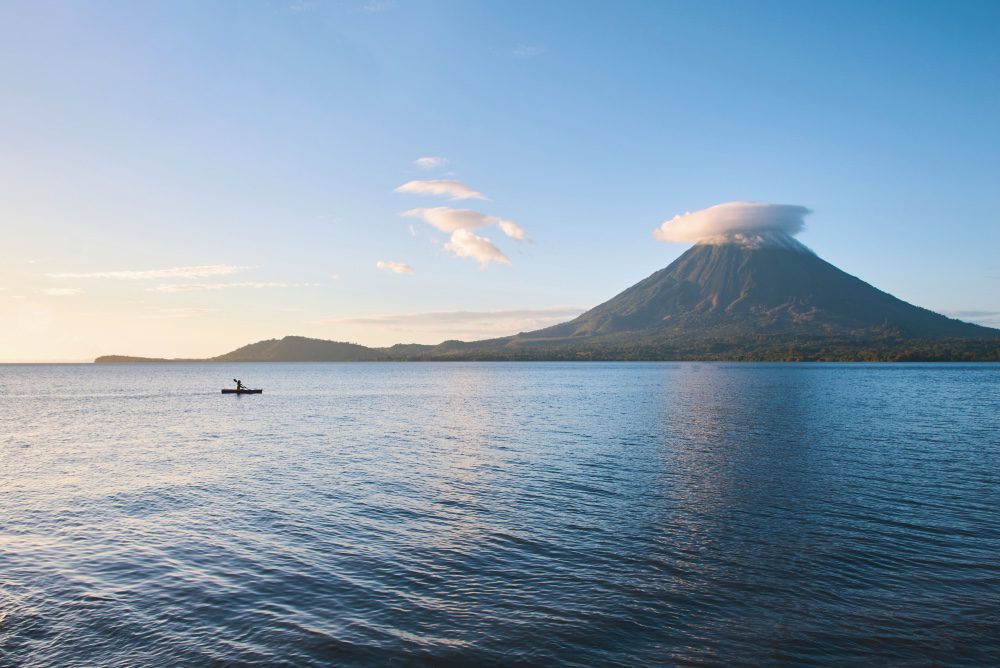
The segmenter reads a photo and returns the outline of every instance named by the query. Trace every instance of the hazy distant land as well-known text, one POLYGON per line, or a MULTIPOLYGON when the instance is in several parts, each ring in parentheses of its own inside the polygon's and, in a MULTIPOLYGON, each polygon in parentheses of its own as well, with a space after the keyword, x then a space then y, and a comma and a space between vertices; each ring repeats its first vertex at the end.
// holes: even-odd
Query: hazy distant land
POLYGON ((220 356, 203 359, 171 359, 111 355, 98 357, 94 363, 104 364, 211 362, 221 363, 274 362, 421 361, 565 361, 578 360, 611 361, 920 361, 1000 361, 1000 340, 939 339, 925 340, 890 338, 857 341, 830 339, 780 339, 763 336, 756 340, 644 341, 624 337, 616 344, 611 341, 592 346, 510 347, 479 347, 480 342, 449 341, 438 345, 402 344, 386 348, 370 348, 354 344, 293 336, 257 342, 220 356))

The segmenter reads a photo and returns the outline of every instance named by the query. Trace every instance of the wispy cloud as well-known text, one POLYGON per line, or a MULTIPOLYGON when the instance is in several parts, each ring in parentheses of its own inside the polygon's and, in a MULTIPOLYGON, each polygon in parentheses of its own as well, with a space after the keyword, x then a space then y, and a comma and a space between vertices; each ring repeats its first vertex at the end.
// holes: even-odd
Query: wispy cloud
POLYGON ((502 219, 497 222, 497 224, 501 230, 509 237, 520 241, 525 239, 525 231, 513 221, 502 219))
POLYGON ((945 310, 941 313, 954 317, 962 318, 965 317, 981 317, 1000 316, 1000 311, 994 310, 945 310))
POLYGON ((515 46, 511 53, 514 57, 521 58, 531 58, 539 56, 546 52, 546 46, 542 44, 526 44, 522 43, 515 46))
POLYGON ((514 222, 468 209, 452 209, 448 207, 433 207, 412 209, 399 214, 405 217, 418 218, 439 230, 451 234, 450 240, 445 244, 444 248, 457 256, 475 259, 483 269, 492 261, 511 265, 511 260, 488 238, 476 234, 471 231, 496 224, 507 236, 517 240, 525 240, 525 231, 514 222))
POLYGON ((517 240, 525 239, 525 231, 513 221, 487 215, 477 211, 468 209, 454 209, 447 207, 433 207, 431 208, 417 208, 408 210, 400 214, 404 217, 417 218, 444 232, 453 232, 457 230, 471 230, 494 225, 498 225, 506 235, 517 240))
POLYGON ((403 184, 395 189, 394 192, 408 194, 446 196, 453 200, 473 199, 488 200, 489 198, 473 189, 465 183, 456 180, 440 179, 432 179, 430 180, 413 180, 403 184))
POLYGON ((324 319, 315 324, 334 326, 338 332, 351 333, 361 339, 369 339, 371 330, 393 332, 385 343, 395 343, 404 340, 422 340, 434 343, 451 338, 470 340, 503 336, 544 328, 574 318, 585 309, 574 307, 553 307, 555 308, 490 311, 451 311, 369 316, 365 317, 324 319))
POLYGON ((1000 310, 942 310, 941 313, 948 316, 986 326, 993 327, 1000 327, 1000 310))
POLYGON ((51 296, 71 296, 83 293, 83 290, 78 288, 51 288, 44 290, 44 294, 51 296))
POLYGON ((224 264, 212 265, 184 266, 163 269, 143 270, 122 270, 84 273, 76 273, 72 272, 47 274, 49 278, 72 279, 90 279, 143 280, 173 278, 201 278, 214 276, 229 275, 247 270, 250 267, 224 264))
POLYGON ((460 229, 472 230, 501 222, 496 218, 470 209, 452 209, 448 207, 435 207, 431 208, 414 208, 399 214, 404 217, 420 219, 441 231, 450 233, 460 229))
MULTIPOLYGON (((420 219, 431 226, 450 235, 450 239, 444 245, 444 249, 458 257, 475 259, 483 270, 492 262, 511 265, 511 260, 489 238, 475 234, 473 230, 495 225, 507 236, 518 241, 526 240, 525 230, 513 221, 489 215, 470 209, 455 209, 445 206, 416 208, 402 212, 400 216, 420 219)), ((395 192, 400 193, 447 196, 454 200, 463 199, 489 199, 460 181, 443 179, 410 181, 396 188, 395 192)), ((416 162, 425 161, 429 165, 437 164, 438 158, 426 157, 416 162)), ((415 229, 410 224, 409 229, 411 235, 415 236, 415 229)), ((438 240, 432 239, 433 243, 440 244, 438 240)))
POLYGON ((235 289, 256 289, 318 287, 318 284, 312 283, 259 282, 236 282, 232 283, 190 283, 162 285, 146 289, 147 291, 154 292, 169 293, 214 290, 235 289))
POLYGON ((444 166, 448 163, 448 159, 440 156, 424 156, 426 157, 421 157, 415 160, 414 163, 417 167, 423 170, 429 170, 444 166))
POLYGON ((409 265, 404 263, 388 261, 381 261, 381 260, 376 263, 376 267, 381 270, 385 270, 400 274, 407 274, 414 273, 415 270, 409 265))
POLYGON ((501 251, 488 238, 479 236, 467 229, 458 229, 453 232, 450 241, 443 247, 457 256, 475 259, 480 265, 480 269, 485 269, 490 262, 498 262, 504 264, 511 264, 511 260, 501 251))

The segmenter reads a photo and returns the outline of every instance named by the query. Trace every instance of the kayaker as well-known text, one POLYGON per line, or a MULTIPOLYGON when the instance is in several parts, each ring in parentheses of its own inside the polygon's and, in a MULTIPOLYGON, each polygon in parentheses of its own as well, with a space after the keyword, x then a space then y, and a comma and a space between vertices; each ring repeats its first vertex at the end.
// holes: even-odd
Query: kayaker
POLYGON ((242 390, 243 388, 241 380, 235 379, 233 379, 237 386, 236 388, 238 392, 242 390))

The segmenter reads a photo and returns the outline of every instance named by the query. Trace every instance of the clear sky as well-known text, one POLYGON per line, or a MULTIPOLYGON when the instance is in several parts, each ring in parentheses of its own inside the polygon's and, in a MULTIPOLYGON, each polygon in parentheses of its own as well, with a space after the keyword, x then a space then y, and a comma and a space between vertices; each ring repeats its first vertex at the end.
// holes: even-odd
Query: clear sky
POLYGON ((226 2, 62 2, 6 0, 0 4, 0 360, 85 360, 104 353, 206 357, 261 339, 296 334, 376 345, 498 335, 552 324, 607 299, 676 258, 688 246, 654 240, 652 231, 674 215, 737 199, 802 206, 813 210, 798 238, 834 264, 910 302, 988 325, 1000 323, 1000 2, 416 2, 405 0, 226 2), (398 187, 414 180, 458 181, 451 185, 398 187))

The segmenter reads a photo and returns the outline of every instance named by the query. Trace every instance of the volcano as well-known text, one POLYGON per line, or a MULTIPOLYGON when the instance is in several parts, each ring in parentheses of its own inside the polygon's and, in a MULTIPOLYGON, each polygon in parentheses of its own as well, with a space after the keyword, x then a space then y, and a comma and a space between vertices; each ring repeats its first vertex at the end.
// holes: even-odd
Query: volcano
POLYGON ((739 328, 758 333, 881 335, 890 334, 911 338, 976 338, 1000 335, 1000 331, 949 318, 913 305, 884 292, 826 262, 790 236, 778 234, 767 238, 757 237, 753 242, 697 243, 667 267, 571 321, 529 334, 522 337, 572 337, 601 335, 631 331, 686 332, 704 335, 739 328))
MULTIPOLYGON (((873 359, 884 359, 888 350, 920 349, 919 357, 936 357, 928 350, 968 346, 965 342, 1000 342, 1000 330, 952 319, 901 300, 828 263, 791 236, 778 230, 697 243, 665 268, 570 321, 533 332, 483 342, 448 342, 436 348, 437 354, 453 353, 461 355, 500 348, 533 357, 545 350, 560 358, 559 353, 593 353, 597 358, 704 359, 866 359, 865 350, 874 350, 873 359)), ((940 349, 945 358, 952 354, 940 349)))

